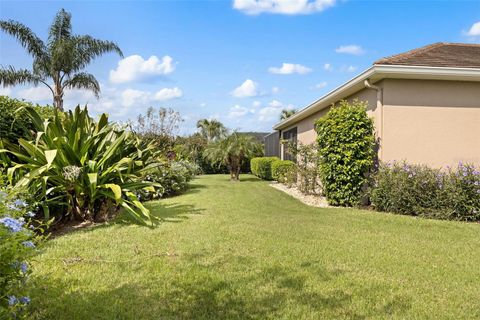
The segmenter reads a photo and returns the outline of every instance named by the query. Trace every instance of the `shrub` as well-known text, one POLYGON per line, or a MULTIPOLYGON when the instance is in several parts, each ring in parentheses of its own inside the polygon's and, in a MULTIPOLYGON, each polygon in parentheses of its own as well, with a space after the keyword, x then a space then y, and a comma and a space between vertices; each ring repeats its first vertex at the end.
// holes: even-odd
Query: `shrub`
POLYGON ((352 104, 342 100, 338 106, 333 106, 326 116, 319 119, 316 124, 316 130, 318 134, 317 140, 319 147, 320 162, 319 169, 323 191, 329 203, 333 205, 351 206, 359 203, 362 194, 362 190, 366 184, 368 175, 374 165, 375 149, 374 126, 373 121, 366 114, 366 103, 355 100, 352 104))
POLYGON ((10 189, 0 188, 0 319, 11 318, 17 319, 21 318, 30 299, 25 294, 25 288, 30 271, 28 259, 35 253, 36 247, 42 238, 34 233, 34 229, 40 230, 33 226, 33 213, 29 211, 29 206, 18 194, 10 189))
POLYGON ((267 180, 271 180, 273 179, 272 175, 272 171, 271 167, 273 162, 279 160, 279 158, 277 157, 255 157, 257 158, 252 158, 250 161, 250 166, 252 174, 253 174, 262 179, 267 180))
POLYGON ((149 212, 138 200, 134 192, 144 188, 153 189, 159 185, 141 179, 141 172, 158 165, 153 146, 145 143, 131 132, 109 124, 106 114, 101 115, 98 122, 89 117, 86 108, 82 111, 79 107, 62 116, 56 112, 53 120, 45 123, 38 113, 28 106, 26 110, 39 133, 35 140, 19 139, 18 144, 7 143, 1 153, 8 153, 16 157, 8 171, 9 178, 17 187, 26 188, 39 204, 46 219, 52 214, 59 219, 70 219, 103 221, 113 214, 117 208, 121 207, 137 221, 143 223, 151 219, 149 212))
POLYGON ((188 189, 188 184, 193 178, 193 177, 199 173, 200 169, 197 165, 186 161, 174 161, 170 162, 166 162, 159 166, 146 171, 142 174, 145 181, 150 181, 158 184, 162 187, 157 188, 153 191, 145 190, 140 190, 138 193, 140 200, 151 200, 180 194, 188 189))
POLYGON ((35 126, 26 112, 21 110, 23 108, 32 106, 42 118, 48 118, 53 116, 54 110, 50 107, 34 106, 33 104, 4 96, 0 96, 0 138, 4 139, 15 144, 19 138, 24 138, 28 139, 32 138, 35 130, 35 126))
POLYGON ((464 165, 460 164, 456 170, 451 169, 445 170, 431 168, 421 165, 411 165, 404 163, 381 164, 378 171, 373 177, 374 184, 370 193, 372 203, 377 210, 409 215, 443 219, 474 221, 480 220, 480 173, 471 165, 464 165))
POLYGON ((281 183, 292 184, 296 179, 296 167, 294 162, 289 160, 281 160, 279 159, 272 162, 271 168, 272 174, 273 179, 281 183))

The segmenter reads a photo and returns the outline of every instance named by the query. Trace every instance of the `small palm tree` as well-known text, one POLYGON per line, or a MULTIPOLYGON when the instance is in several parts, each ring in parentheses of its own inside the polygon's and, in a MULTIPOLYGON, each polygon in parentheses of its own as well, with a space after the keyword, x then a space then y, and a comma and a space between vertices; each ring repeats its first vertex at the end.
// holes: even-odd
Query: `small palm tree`
POLYGON ((204 137, 210 142, 223 138, 227 134, 227 130, 223 124, 219 121, 214 119, 210 120, 206 119, 202 119, 197 122, 197 127, 200 131, 200 134, 204 137))
POLYGON ((281 111, 280 118, 281 121, 286 119, 290 117, 296 113, 296 110, 292 109, 284 109, 281 111))
POLYGON ((72 34, 71 15, 62 8, 57 14, 49 30, 48 40, 46 44, 28 27, 18 22, 12 20, 6 21, 0 19, 0 29, 16 38, 20 43, 33 58, 33 70, 21 69, 16 69, 12 66, 0 67, 0 84, 5 87, 21 84, 32 84, 37 86, 40 82, 49 88, 53 96, 53 104, 56 109, 63 110, 63 97, 65 89, 84 89, 92 91, 98 98, 100 91, 99 83, 93 75, 82 71, 94 59, 108 52, 116 52, 123 58, 122 52, 116 44, 109 41, 99 40, 87 35, 80 36, 72 34), (47 83, 50 78, 53 83, 47 83))
POLYGON ((233 132, 232 134, 221 140, 211 144, 204 150, 204 157, 214 164, 225 165, 229 168, 230 178, 233 181, 239 181, 240 170, 245 160, 249 159, 262 153, 262 146, 251 136, 239 134, 238 132, 233 132))

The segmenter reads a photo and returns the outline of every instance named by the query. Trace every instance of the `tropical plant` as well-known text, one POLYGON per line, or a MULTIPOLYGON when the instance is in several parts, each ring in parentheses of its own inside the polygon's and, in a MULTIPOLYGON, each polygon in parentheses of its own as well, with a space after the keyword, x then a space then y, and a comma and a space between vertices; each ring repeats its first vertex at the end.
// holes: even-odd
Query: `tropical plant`
POLYGON ((284 109, 281 111, 280 118, 281 121, 286 119, 294 115, 297 111, 294 109, 284 109))
POLYGON ((223 124, 219 121, 214 119, 210 120, 206 119, 202 119, 197 122, 197 129, 199 129, 201 135, 206 138, 208 142, 212 142, 225 137, 228 131, 227 130, 223 124))
POLYGON ((95 39, 88 35, 72 35, 71 14, 62 9, 57 14, 50 27, 48 39, 46 44, 29 28, 19 22, 11 20, 0 20, 0 29, 16 38, 20 43, 33 58, 33 70, 21 69, 16 69, 12 66, 0 68, 0 83, 4 86, 12 86, 20 84, 32 84, 36 86, 40 83, 46 85, 53 95, 53 104, 56 109, 63 110, 63 97, 65 89, 83 89, 90 90, 98 97, 100 90, 99 83, 93 75, 83 71, 94 59, 108 52, 115 52, 123 57, 122 51, 114 42, 95 39), (48 83, 49 79, 54 83, 48 83))
POLYGON ((101 115, 97 122, 88 116, 87 108, 82 110, 79 106, 74 110, 61 116, 57 112, 52 120, 44 120, 31 108, 25 108, 34 123, 37 132, 35 140, 18 139, 18 144, 6 143, 0 153, 9 153, 15 157, 7 171, 9 180, 20 188, 26 188, 42 208, 44 217, 48 219, 51 213, 60 220, 68 219, 103 221, 114 213, 117 208, 121 207, 139 222, 152 221, 149 212, 136 198, 135 191, 142 189, 153 190, 158 184, 141 180, 141 173, 158 165, 153 145, 144 142, 131 132, 110 125, 105 114, 101 115))
POLYGON ((228 167, 230 174, 231 181, 239 181, 239 177, 242 165, 245 161, 262 152, 262 146, 252 136, 239 134, 238 132, 234 132, 221 140, 208 145, 203 154, 206 159, 219 166, 224 165, 228 167))
POLYGON ((333 106, 327 114, 319 119, 316 124, 318 150, 320 158, 319 170, 323 191, 329 203, 333 205, 350 206, 360 204, 363 191, 367 184, 369 175, 374 167, 376 141, 375 141, 373 120, 368 117, 366 110, 367 104, 357 100, 352 102, 342 101, 337 106, 333 106))

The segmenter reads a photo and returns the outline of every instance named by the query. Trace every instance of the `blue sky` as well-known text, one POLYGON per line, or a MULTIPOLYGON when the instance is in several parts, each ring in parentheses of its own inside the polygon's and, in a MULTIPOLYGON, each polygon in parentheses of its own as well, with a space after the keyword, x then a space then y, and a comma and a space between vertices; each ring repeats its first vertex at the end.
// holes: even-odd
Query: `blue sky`
MULTIPOLYGON (((175 1, 31 1, 0 1, 0 18, 17 20, 27 25, 44 39, 53 17, 61 7, 71 12, 74 32, 117 42, 123 51, 124 59, 111 54, 101 57, 86 69, 101 82, 102 92, 100 100, 85 92, 70 92, 66 97, 66 107, 87 103, 92 113, 108 112, 113 120, 123 121, 134 118, 149 106, 168 107, 178 110, 185 119, 180 134, 192 133, 199 118, 217 118, 231 128, 242 130, 270 131, 282 108, 302 108, 371 65, 376 59, 439 41, 452 42, 480 42, 480 1, 375 1, 295 0, 175 1)), ((0 64, 31 68, 31 59, 14 39, 0 32, 0 64)), ((51 100, 45 88, 16 87, 12 88, 0 88, 0 93, 40 103, 47 103, 51 100)))

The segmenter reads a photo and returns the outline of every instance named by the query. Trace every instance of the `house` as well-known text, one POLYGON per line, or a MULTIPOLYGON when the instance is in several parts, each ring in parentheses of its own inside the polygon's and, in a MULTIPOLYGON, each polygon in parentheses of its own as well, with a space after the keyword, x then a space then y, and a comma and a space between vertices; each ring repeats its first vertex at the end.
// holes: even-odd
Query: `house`
MULTIPOLYGON (((459 161, 480 164, 480 44, 436 43, 430 45, 378 60, 368 69, 285 120, 275 125, 274 128, 282 139, 294 139, 303 144, 315 143, 316 137, 314 125, 316 120, 326 114, 332 105, 343 99, 349 100, 358 99, 368 102, 368 113, 374 120, 377 137, 380 141, 379 158, 382 161, 405 160, 411 163, 424 164, 436 167, 455 166, 459 161)), ((282 145, 279 152, 282 158, 289 157, 282 145)))

